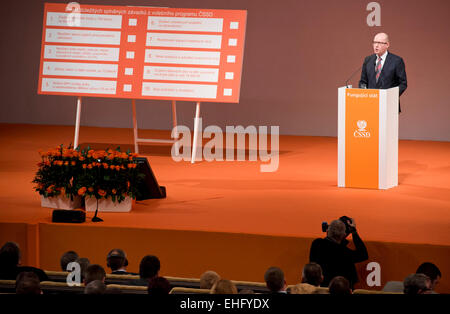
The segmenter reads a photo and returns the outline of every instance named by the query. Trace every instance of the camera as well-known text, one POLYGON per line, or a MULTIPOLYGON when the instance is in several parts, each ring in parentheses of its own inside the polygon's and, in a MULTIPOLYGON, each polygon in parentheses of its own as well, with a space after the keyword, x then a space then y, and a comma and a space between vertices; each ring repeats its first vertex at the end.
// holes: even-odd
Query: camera
MULTIPOLYGON (((338 219, 340 220, 345 224, 346 228, 346 235, 349 235, 350 233, 355 231, 355 228, 349 225, 353 219, 347 216, 342 216, 338 219)), ((327 222, 322 222, 322 230, 323 232, 327 232, 329 226, 327 222)))

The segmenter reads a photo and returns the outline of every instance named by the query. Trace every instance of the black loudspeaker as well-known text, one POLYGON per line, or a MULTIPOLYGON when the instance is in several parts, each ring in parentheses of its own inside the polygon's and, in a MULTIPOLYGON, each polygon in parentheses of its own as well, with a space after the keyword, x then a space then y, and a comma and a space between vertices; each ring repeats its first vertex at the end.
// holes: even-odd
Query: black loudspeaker
POLYGON ((86 218, 86 212, 83 210, 63 210, 57 209, 53 211, 52 216, 52 222, 61 223, 81 223, 85 222, 86 218))
POLYGON ((137 201, 149 199, 157 199, 166 198, 166 188, 159 185, 153 172, 148 161, 146 157, 136 157, 135 159, 137 162, 137 168, 139 172, 145 175, 144 181, 138 188, 139 192, 136 198, 137 201))

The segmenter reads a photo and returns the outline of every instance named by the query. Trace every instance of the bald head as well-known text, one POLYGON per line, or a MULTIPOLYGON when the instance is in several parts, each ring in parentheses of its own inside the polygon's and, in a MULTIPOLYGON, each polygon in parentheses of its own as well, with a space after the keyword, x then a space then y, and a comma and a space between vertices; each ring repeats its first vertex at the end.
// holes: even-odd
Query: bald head
POLYGON ((375 35, 374 40, 379 40, 383 42, 388 42, 389 44, 389 38, 388 34, 384 33, 379 33, 375 35))
POLYGON ((390 44, 389 41, 389 36, 385 33, 380 33, 376 34, 373 40, 373 45, 374 53, 381 57, 387 50, 388 49, 390 44))

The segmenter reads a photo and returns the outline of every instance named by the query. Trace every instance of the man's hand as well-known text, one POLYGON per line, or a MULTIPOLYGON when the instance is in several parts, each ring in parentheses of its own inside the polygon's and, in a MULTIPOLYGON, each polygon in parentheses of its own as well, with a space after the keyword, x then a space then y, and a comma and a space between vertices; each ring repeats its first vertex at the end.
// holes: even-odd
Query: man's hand
POLYGON ((348 225, 349 223, 351 233, 356 232, 356 223, 354 219, 355 218, 350 218, 349 222, 348 220, 348 225))

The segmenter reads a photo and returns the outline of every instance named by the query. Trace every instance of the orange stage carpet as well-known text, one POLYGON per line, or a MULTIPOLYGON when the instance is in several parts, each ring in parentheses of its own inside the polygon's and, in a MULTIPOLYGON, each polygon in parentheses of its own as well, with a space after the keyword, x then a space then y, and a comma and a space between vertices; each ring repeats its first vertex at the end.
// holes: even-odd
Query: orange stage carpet
MULTIPOLYGON (((369 272, 365 268, 368 262, 378 262, 381 266, 382 286, 388 280, 402 280, 407 275, 414 272, 421 262, 432 261, 440 267, 443 277, 436 291, 450 293, 450 142, 399 141, 399 186, 388 191, 337 188, 337 138, 285 136, 280 137, 280 159, 278 172, 260 173, 261 162, 175 162, 170 158, 170 145, 140 145, 142 155, 147 157, 160 184, 167 187, 167 199, 137 202, 130 213, 100 213, 105 222, 77 224, 51 224, 51 210, 40 206, 40 199, 31 182, 40 160, 38 151, 73 142, 74 127, 0 124, 0 242, 17 241, 23 250, 23 263, 40 267, 47 270, 59 270, 59 256, 66 250, 75 250, 81 255, 106 267, 106 253, 114 247, 123 248, 129 255, 129 271, 138 271, 139 260, 148 253, 159 256, 162 264, 161 275, 198 278, 204 270, 214 269, 227 279, 262 281, 265 270, 272 265, 280 266, 285 272, 289 285, 299 282, 302 267, 308 260, 310 243, 315 238, 325 236, 321 231, 321 223, 346 215, 355 218, 359 232, 368 247, 369 261, 357 265, 362 282, 357 287, 366 288, 365 278, 369 272)), ((80 143, 90 143, 96 148, 113 147, 132 148, 132 129, 81 127, 80 143)), ((169 131, 140 131, 140 137, 169 137, 169 131)))

